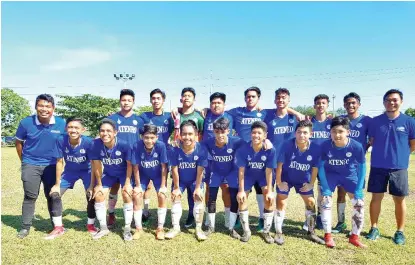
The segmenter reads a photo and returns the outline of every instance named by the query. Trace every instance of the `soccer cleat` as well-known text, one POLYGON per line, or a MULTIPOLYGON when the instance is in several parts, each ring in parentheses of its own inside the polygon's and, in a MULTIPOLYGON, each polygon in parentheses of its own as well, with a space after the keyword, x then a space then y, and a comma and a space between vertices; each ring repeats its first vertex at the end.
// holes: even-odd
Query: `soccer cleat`
POLYGON ((133 240, 133 236, 130 229, 125 229, 124 234, 123 232, 123 237, 124 241, 129 241, 133 240))
POLYGON ((215 228, 210 226, 209 226, 205 232, 204 232, 206 236, 208 236, 213 233, 215 232, 215 228))
POLYGON ((110 232, 108 228, 104 228, 106 229, 100 229, 97 233, 92 236, 93 239, 96 240, 97 240, 109 234, 110 232))
POLYGON ((181 233, 180 229, 173 229, 175 228, 171 229, 168 233, 165 234, 165 239, 172 239, 181 233))
POLYGON ((229 235, 233 238, 239 240, 240 240, 241 236, 233 229, 231 230, 229 230, 229 235))
POLYGON ((398 245, 404 245, 406 241, 406 239, 402 231, 396 231, 393 238, 393 242, 398 245))
POLYGON ((258 224, 257 227, 257 232, 263 232, 264 224, 264 220, 263 218, 259 218, 258 224))
POLYGON ((86 226, 87 230, 90 234, 94 234, 98 232, 98 229, 93 225, 95 224, 87 224, 86 226))
POLYGON ((143 233, 143 229, 141 228, 139 229, 135 229, 135 231, 132 237, 132 239, 136 240, 140 239, 143 233))
POLYGON ((272 237, 269 232, 267 233, 262 233, 262 236, 265 242, 269 244, 270 244, 274 243, 274 239, 272 237))
POLYGON ((142 217, 142 222, 143 226, 147 226, 149 224, 149 220, 151 215, 149 211, 145 211, 147 212, 143 212, 142 217))
POLYGON ((329 248, 333 248, 335 247, 335 243, 332 237, 331 233, 325 233, 324 237, 325 245, 329 248))
POLYGON ((350 243, 355 246, 361 248, 367 248, 367 246, 359 241, 359 236, 354 234, 352 234, 349 238, 349 243, 350 243))
POLYGON ((164 240, 165 238, 165 233, 163 228, 157 228, 156 233, 155 235, 157 240, 164 240))
POLYGON ((109 213, 107 220, 107 225, 108 229, 113 229, 115 227, 116 219, 115 213, 109 213))
POLYGON ((284 237, 282 233, 276 233, 274 238, 274 242, 279 245, 283 245, 285 241, 284 242, 284 237))
POLYGON ((303 225, 302 228, 303 230, 308 231, 309 230, 308 227, 307 220, 306 220, 303 225))
POLYGON ((316 235, 317 234, 311 233, 309 231, 308 235, 309 239, 314 242, 322 245, 325 245, 325 241, 316 235))
POLYGON ((64 226, 55 226, 52 232, 45 237, 44 239, 47 240, 52 240, 58 237, 63 235, 65 231, 63 227, 64 226))
POLYGON ((320 230, 323 229, 323 223, 322 225, 321 215, 319 215, 321 214, 317 215, 316 221, 316 225, 315 228, 320 230))
POLYGON ((196 228, 195 234, 198 241, 203 241, 207 239, 207 237, 201 228, 196 228))
POLYGON ((20 239, 22 239, 26 237, 27 236, 28 236, 30 230, 28 229, 22 229, 18 232, 17 237, 20 239))
POLYGON ((244 231, 244 234, 240 237, 240 241, 244 242, 248 242, 251 236, 251 231, 244 231))
POLYGON ((336 227, 332 229, 332 233, 340 233, 345 232, 343 231, 347 228, 347 224, 344 222, 338 222, 336 226, 334 226, 336 227))
POLYGON ((189 214, 186 220, 185 224, 185 228, 191 228, 194 224, 194 218, 193 214, 189 213, 189 214))
POLYGON ((373 240, 373 241, 378 239, 380 237, 380 233, 378 228, 374 227, 372 227, 369 232, 367 236, 366 234, 366 239, 373 240))

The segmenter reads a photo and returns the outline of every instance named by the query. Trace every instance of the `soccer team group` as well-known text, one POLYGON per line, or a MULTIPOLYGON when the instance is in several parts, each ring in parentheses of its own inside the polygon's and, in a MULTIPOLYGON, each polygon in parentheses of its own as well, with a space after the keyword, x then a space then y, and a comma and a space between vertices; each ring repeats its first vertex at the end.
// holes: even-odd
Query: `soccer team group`
POLYGON ((22 208, 22 226, 17 237, 24 238, 29 234, 35 210, 35 204, 42 182, 54 230, 45 239, 53 239, 64 234, 62 218, 62 197, 67 189, 72 189, 76 181, 82 180, 85 189, 88 221, 86 227, 95 240, 108 235, 115 222, 114 208, 121 188, 125 225, 123 231, 124 240, 139 239, 143 232, 143 223, 148 222, 150 195, 155 188, 158 200, 156 240, 171 239, 180 235, 183 193, 187 191, 189 214, 185 223, 186 229, 195 225, 195 236, 199 241, 206 240, 215 230, 216 199, 220 187, 225 210, 225 225, 231 237, 247 243, 251 236, 247 197, 255 190, 259 211, 258 230, 266 243, 284 244, 283 225, 289 192, 292 188, 303 198, 305 209, 305 220, 303 228, 311 241, 330 247, 336 247, 331 233, 345 232, 346 226, 345 216, 346 196, 351 200, 351 231, 348 241, 357 247, 366 247, 359 238, 364 222, 364 189, 371 193, 370 212, 371 227, 366 239, 373 240, 379 239, 378 219, 384 194, 388 189, 394 200, 397 230, 392 240, 397 244, 404 244, 405 198, 408 194, 408 169, 410 153, 415 150, 415 120, 399 111, 404 98, 401 91, 394 89, 387 91, 383 97, 384 113, 373 118, 358 113, 361 102, 359 95, 353 92, 346 95, 343 100, 347 115, 334 117, 328 116, 329 96, 321 94, 314 98, 315 117, 308 117, 290 108, 290 91, 282 87, 275 91, 275 109, 260 109, 261 90, 255 86, 245 89, 244 96, 246 105, 225 111, 226 95, 217 91, 210 96, 210 107, 199 111, 194 108, 196 93, 190 86, 181 91, 182 107, 169 113, 163 110, 166 94, 158 88, 150 92, 150 100, 153 111, 136 115, 133 110, 136 95, 132 90, 124 89, 120 92, 120 111, 100 121, 98 138, 93 139, 82 134, 86 131, 81 118, 71 117, 66 120, 54 115, 55 104, 53 97, 47 94, 39 95, 36 100, 36 114, 21 120, 16 133, 16 149, 22 163, 21 167, 24 196, 22 208), (338 223, 332 229, 332 193, 338 191, 337 206, 338 223), (365 184, 366 168, 365 153, 372 146, 369 180, 365 184), (170 203, 172 228, 165 234, 164 228, 168 205, 170 203), (315 234, 315 229, 324 229, 324 239, 315 234), (167 186, 168 175, 172 178, 171 188, 167 186), (275 227, 275 236, 270 235, 273 222, 275 227), (317 199, 313 196, 317 180, 317 199), (99 229, 95 227, 95 218, 99 223, 99 229))

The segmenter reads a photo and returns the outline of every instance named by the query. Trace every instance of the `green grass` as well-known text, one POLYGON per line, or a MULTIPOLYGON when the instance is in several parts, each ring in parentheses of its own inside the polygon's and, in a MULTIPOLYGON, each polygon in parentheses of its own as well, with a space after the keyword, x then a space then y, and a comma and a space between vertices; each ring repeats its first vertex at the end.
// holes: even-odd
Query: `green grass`
MULTIPOLYGON (((154 237, 156 222, 156 197, 154 193, 151 202, 151 226, 141 240, 126 243, 122 240, 121 229, 123 223, 121 198, 117 205, 117 230, 99 241, 94 241, 84 228, 86 215, 83 186, 78 182, 73 191, 68 191, 63 197, 64 211, 63 219, 67 232, 64 236, 53 241, 47 241, 42 238, 51 230, 46 203, 42 190, 37 202, 36 215, 40 220, 34 220, 33 227, 29 236, 23 240, 16 239, 16 233, 20 226, 21 206, 23 195, 22 184, 20 178, 20 165, 14 148, 2 148, 2 264, 9 264, 328 264, 413 264, 415 249, 415 169, 414 165, 415 157, 411 155, 410 184, 411 195, 407 198, 407 225, 406 230, 407 242, 406 246, 395 246, 391 239, 395 230, 394 206, 391 196, 385 196, 380 221, 380 229, 383 237, 376 242, 362 241, 370 247, 365 250, 357 249, 348 243, 345 234, 333 235, 338 246, 333 250, 313 243, 304 238, 305 233, 299 229, 304 220, 304 208, 301 198, 292 193, 289 200, 284 229, 286 242, 285 246, 267 245, 255 231, 258 213, 255 196, 250 196, 250 211, 253 236, 247 244, 231 239, 223 228, 223 203, 218 201, 217 232, 204 242, 198 243, 193 235, 194 229, 186 230, 177 238, 171 241, 156 241, 154 237)), ((366 212, 364 234, 369 230, 369 214, 368 207, 371 195, 367 195, 365 200, 366 204, 366 212)), ((350 228, 350 201, 345 215, 350 228)), ((187 206, 184 202, 183 223, 187 215, 187 206)), ((171 227, 170 210, 165 227, 171 227)), ((319 236, 323 235, 323 231, 318 231, 319 236)))

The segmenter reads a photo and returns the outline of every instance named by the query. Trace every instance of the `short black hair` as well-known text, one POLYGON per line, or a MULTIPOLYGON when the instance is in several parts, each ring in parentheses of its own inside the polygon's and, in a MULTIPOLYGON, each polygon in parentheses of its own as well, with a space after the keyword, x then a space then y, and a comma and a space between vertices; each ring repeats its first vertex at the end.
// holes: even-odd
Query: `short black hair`
POLYGON ((383 98, 383 101, 385 101, 387 97, 391 94, 398 93, 402 101, 403 99, 403 94, 400 90, 396 89, 391 89, 389 90, 385 93, 385 94, 383 98))
POLYGON ((152 124, 145 124, 143 128, 142 135, 149 134, 153 134, 157 136, 157 126, 156 126, 152 124))
POLYGON ((229 129, 230 122, 227 118, 223 117, 216 119, 213 123, 213 129, 216 130, 225 130, 229 129))
POLYGON ((331 122, 331 128, 333 128, 337 126, 342 126, 346 129, 349 130, 350 128, 350 121, 348 117, 337 116, 333 118, 331 122))
POLYGON ((83 122, 84 124, 84 122, 82 118, 78 117, 69 117, 66 121, 66 126, 71 122, 76 121, 80 123, 80 124, 84 126, 83 122))
POLYGON ((244 91, 244 96, 246 97, 248 93, 248 92, 253 91, 255 91, 257 94, 259 99, 261 95, 261 91, 260 88, 259 88, 255 86, 251 86, 253 87, 250 87, 244 91))
POLYGON ((166 97, 166 96, 165 92, 158 88, 155 89, 150 92, 150 100, 154 94, 160 93, 163 99, 167 98, 166 97))
POLYGON ((130 89, 122 89, 120 92, 120 101, 122 97, 126 95, 132 96, 134 100, 135 98, 135 93, 130 89))
POLYGON ((359 95, 358 94, 354 92, 350 92, 350 93, 345 96, 344 95, 343 102, 346 103, 346 101, 350 98, 355 98, 360 104, 361 99, 359 95))
POLYGON ((315 95, 314 102, 315 105, 316 101, 320 100, 321 99, 326 99, 328 103, 330 102, 329 97, 325 94, 320 94, 316 96, 315 95))
POLYGON ((298 128, 310 127, 309 128, 311 132, 313 127, 313 122, 312 124, 311 120, 303 120, 299 121, 295 129, 296 132, 298 128))
POLYGON ((38 95, 35 102, 35 103, 37 107, 38 101, 43 100, 47 101, 48 102, 52 103, 52 106, 55 106, 54 97, 49 94, 42 94, 38 95))
POLYGON ((275 92, 275 98, 278 94, 282 93, 287 94, 289 97, 290 95, 290 93, 288 89, 286 88, 278 88, 275 92))
POLYGON ((181 96, 185 95, 184 94, 184 93, 189 92, 191 92, 192 93, 194 97, 196 97, 196 93, 194 88, 190 87, 186 87, 182 89, 181 96))
POLYGON ((99 124, 99 129, 100 129, 102 125, 107 124, 111 125, 113 128, 115 132, 117 129, 116 123, 112 120, 108 118, 104 118, 99 124))
POLYGON ((220 92, 217 92, 213 93, 210 97, 210 101, 211 103, 214 99, 218 98, 221 99, 225 104, 226 100, 226 94, 220 92))
POLYGON ((256 121, 252 123, 251 127, 251 131, 257 128, 261 128, 266 134, 267 132, 267 126, 265 122, 261 121, 256 121))
POLYGON ((195 122, 196 121, 191 120, 185 120, 187 121, 183 121, 180 126, 180 131, 184 130, 183 129, 183 127, 188 126, 190 126, 194 128, 196 135, 198 132, 197 126, 195 122))

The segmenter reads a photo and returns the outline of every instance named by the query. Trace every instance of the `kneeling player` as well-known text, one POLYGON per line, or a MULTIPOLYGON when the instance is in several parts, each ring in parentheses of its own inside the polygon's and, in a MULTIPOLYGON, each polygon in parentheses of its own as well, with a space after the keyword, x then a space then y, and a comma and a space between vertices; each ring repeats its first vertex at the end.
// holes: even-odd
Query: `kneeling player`
POLYGON ((344 117, 336 117, 332 120, 331 127, 331 140, 324 142, 321 146, 322 155, 321 156, 321 163, 319 169, 319 173, 322 191, 323 199, 321 203, 321 212, 323 226, 325 233, 324 239, 327 247, 334 247, 335 245, 331 235, 331 217, 332 195, 337 185, 344 188, 352 202, 353 207, 352 214, 352 233, 349 238, 349 242, 357 247, 367 247, 359 241, 359 235, 362 230, 364 219, 363 187, 366 173, 365 152, 361 144, 347 136, 350 134, 349 119, 344 117))
MULTIPOLYGON (((142 135, 142 140, 135 144, 133 151, 133 157, 134 173, 137 174, 139 170, 141 190, 146 190, 151 180, 158 194, 158 224, 156 232, 156 239, 160 240, 164 240, 164 226, 167 209, 166 206, 166 196, 167 190, 166 186, 167 170, 167 153, 165 143, 158 141, 157 130, 157 126, 150 124, 145 124, 142 135)), ((134 220, 137 225, 137 219, 141 214, 141 210, 137 209, 134 209, 134 220)), ((133 237, 134 239, 138 239, 140 233, 135 233, 133 237)))
POLYGON ((171 153, 170 161, 173 179, 172 192, 171 196, 172 202, 172 207, 171 211, 173 228, 165 236, 166 239, 172 239, 180 233, 180 219, 182 214, 181 195, 184 190, 190 190, 193 194, 194 205, 193 212, 194 218, 196 222, 196 238, 199 240, 205 240, 206 236, 202 230, 202 226, 204 210, 203 200, 202 183, 203 173, 204 169, 207 165, 207 151, 203 145, 195 141, 198 134, 196 124, 192 119, 184 122, 180 125, 180 138, 181 143, 179 147, 174 147, 171 153))
MULTIPOLYGON (((251 142, 245 144, 236 151, 236 164, 239 168, 238 174, 239 184, 239 190, 237 197, 239 204, 239 210, 240 218, 244 232, 243 236, 239 238, 243 242, 248 242, 250 238, 251 234, 249 227, 248 197, 251 189, 255 184, 262 188, 265 204, 264 209, 264 228, 262 234, 266 243, 273 243, 274 241, 269 232, 272 225, 273 217, 274 213, 273 208, 274 195, 272 189, 274 180, 273 179, 273 171, 276 167, 276 160, 277 160, 275 148, 273 147, 265 151, 264 142, 267 136, 267 125, 261 121, 255 121, 251 127, 251 142)), ((237 235, 236 232, 231 235, 237 235)))
MULTIPOLYGON (((93 175, 96 177, 96 185, 94 189, 95 207, 97 218, 100 224, 100 231, 93 236, 93 239, 98 239, 109 234, 106 217, 106 207, 105 200, 111 187, 118 182, 124 186, 122 194, 124 203, 124 214, 125 224, 123 238, 127 241, 134 239, 131 233, 131 224, 133 217, 133 199, 141 208, 143 192, 138 184, 133 190, 131 181, 132 169, 131 161, 132 151, 128 143, 117 138, 116 124, 111 119, 104 119, 101 123, 99 129, 99 134, 100 138, 94 140, 91 154, 93 175)), ((138 230, 142 229, 141 224, 141 214, 135 221, 138 230)), ((135 183, 140 183, 138 174, 135 174, 135 183)))
POLYGON ((320 157, 320 150, 319 146, 309 140, 312 129, 312 122, 308 120, 302 120, 296 127, 295 138, 285 142, 278 159, 278 166, 276 171, 277 197, 277 207, 274 218, 274 223, 276 231, 275 242, 280 245, 284 244, 284 239, 282 233, 282 225, 284 218, 288 195, 291 188, 294 187, 296 192, 300 194, 304 202, 306 208, 305 212, 309 236, 312 241, 322 244, 326 243, 316 235, 314 231, 316 214, 315 201, 313 194, 314 183, 316 179, 318 171, 318 165, 320 157))

